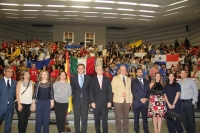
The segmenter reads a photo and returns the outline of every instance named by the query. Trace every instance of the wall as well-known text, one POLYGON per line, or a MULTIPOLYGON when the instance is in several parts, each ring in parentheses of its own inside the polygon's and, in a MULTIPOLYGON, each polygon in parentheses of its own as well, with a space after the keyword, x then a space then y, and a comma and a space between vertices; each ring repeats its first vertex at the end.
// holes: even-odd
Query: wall
POLYGON ((106 43, 106 31, 104 26, 83 26, 67 25, 54 25, 53 34, 53 41, 63 41, 63 33, 66 32, 74 32, 74 44, 77 44, 79 42, 84 42, 85 40, 85 32, 91 32, 95 33, 95 42, 97 45, 100 41, 104 46, 106 43))
POLYGON ((189 37, 190 43, 193 47, 194 46, 200 45, 200 20, 196 22, 189 25, 189 30, 190 36, 189 37))
POLYGON ((126 41, 124 37, 124 36, 126 32, 126 30, 106 30, 106 42, 125 42, 126 41))

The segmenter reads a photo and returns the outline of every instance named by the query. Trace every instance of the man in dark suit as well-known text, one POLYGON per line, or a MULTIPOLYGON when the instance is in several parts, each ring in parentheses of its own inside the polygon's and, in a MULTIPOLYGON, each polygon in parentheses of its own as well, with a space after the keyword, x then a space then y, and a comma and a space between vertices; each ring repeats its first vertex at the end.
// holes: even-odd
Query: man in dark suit
POLYGON ((140 68, 138 68, 137 71, 137 79, 136 77, 133 81, 132 79, 131 89, 133 96, 133 104, 134 122, 134 131, 137 133, 139 133, 139 121, 140 113, 141 111, 143 122, 143 127, 144 133, 149 133, 148 126, 147 116, 148 112, 148 108, 149 102, 148 100, 150 93, 149 81, 143 78, 142 79, 143 74, 143 70, 140 68))
POLYGON ((8 49, 8 54, 12 54, 15 50, 14 46, 13 45, 12 43, 8 49))
POLYGON ((88 114, 89 100, 89 88, 91 77, 84 74, 85 68, 84 64, 79 64, 77 68, 78 74, 73 76, 71 79, 71 84, 73 99, 72 98, 74 110, 74 121, 75 133, 86 133, 87 131, 87 126, 88 114), (80 116, 81 118, 82 124, 81 128, 82 126, 81 132, 80 129, 80 116))
POLYGON ((112 98, 112 93, 111 82, 109 78, 105 76, 101 75, 103 74, 103 71, 102 66, 96 66, 96 70, 97 76, 96 76, 91 79, 90 90, 90 95, 91 107, 92 105, 95 121, 95 125, 96 133, 101 133, 100 128, 100 118, 101 116, 102 120, 103 133, 108 133, 108 108, 112 107, 111 106, 112 98))
POLYGON ((4 78, 1 78, 0 81, 0 113, 0 125, 2 122, 4 118, 5 123, 4 132, 5 133, 11 133, 11 127, 12 119, 14 108, 14 103, 16 91, 16 84, 17 84, 16 80, 13 80, 11 79, 13 71, 11 66, 6 66, 4 70, 4 78))

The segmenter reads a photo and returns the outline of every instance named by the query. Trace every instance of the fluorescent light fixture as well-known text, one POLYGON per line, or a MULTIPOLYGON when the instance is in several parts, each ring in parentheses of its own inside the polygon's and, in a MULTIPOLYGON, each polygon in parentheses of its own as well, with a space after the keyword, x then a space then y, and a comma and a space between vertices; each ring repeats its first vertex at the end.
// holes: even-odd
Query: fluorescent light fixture
POLYGON ((146 12, 151 13, 155 13, 155 11, 143 10, 137 10, 140 12, 146 12))
POLYGON ((132 9, 128 9, 122 8, 118 8, 117 10, 130 11, 135 11, 132 9))
POLYGON ((50 16, 58 16, 60 15, 52 14, 45 14, 43 15, 50 16))
POLYGON ((108 9, 109 10, 113 8, 108 7, 95 7, 95 9, 108 9))
POLYGON ((18 15, 20 14, 12 13, 4 13, 7 14, 14 15, 18 15))
POLYGON ((32 6, 39 7, 43 5, 38 4, 23 4, 23 6, 32 6))
POLYGON ((1 9, 1 10, 14 11, 18 11, 18 9, 1 9))
POLYGON ((102 17, 105 18, 117 18, 115 17, 102 17))
POLYGON ((90 8, 87 6, 70 6, 73 8, 90 8))
POLYGON ((40 15, 38 14, 24 14, 27 15, 40 15))
POLYGON ((118 13, 101 13, 104 14, 109 14, 114 15, 118 13))
POLYGON ((15 17, 5 16, 8 18, 18 18, 20 17, 15 17))
POLYGON ((121 4, 132 5, 137 5, 137 3, 129 2, 118 2, 116 3, 121 4))
POLYGON ((122 14, 120 15, 131 16, 135 16, 137 15, 131 14, 122 14))
POLYGON ((152 20, 144 19, 140 19, 138 20, 150 21, 152 20))
POLYGON ((72 12, 70 13, 76 12, 80 12, 78 11, 62 11, 65 12, 72 12))
MULTIPOLYGON (((91 2, 91 0, 69 0, 71 1, 75 1, 86 2, 91 2)), ((67 0, 62 0, 65 1, 67 0)))
POLYGON ((94 2, 105 3, 115 3, 115 1, 102 0, 97 0, 94 2))
POLYGON ((34 11, 32 12, 36 11, 40 11, 38 10, 21 10, 24 11, 34 11))
POLYGON ((144 4, 140 4, 138 5, 143 6, 154 7, 160 7, 158 5, 152 4, 146 4, 142 3, 144 4))
POLYGON ((87 19, 75 18, 74 19, 81 20, 85 20, 87 19))
POLYGON ((0 3, 0 5, 13 6, 19 6, 19 4, 7 3, 0 3))
POLYGON ((154 17, 154 16, 142 15, 138 15, 141 17, 154 17))
POLYGON ((134 19, 132 18, 120 18, 123 19, 134 19))
POLYGON ((60 19, 70 19, 68 18, 57 18, 60 19))
POLYGON ((98 12, 82 12, 85 13, 100 13, 98 12))
POLYGON ((79 16, 77 15, 63 15, 66 16, 79 16))
POLYGON ((86 17, 99 17, 97 16, 83 16, 86 17))
POLYGON ((180 12, 175 12, 173 13, 172 13, 164 15, 162 16, 167 16, 179 13, 180 12))
POLYGON ((188 1, 189 0, 183 0, 181 1, 175 2, 168 5, 169 6, 175 5, 181 3, 188 1))
POLYGON ((43 12, 60 12, 57 10, 43 10, 43 12))
POLYGON ((25 18, 37 18, 35 17, 22 17, 25 18))
POLYGON ((185 7, 186 6, 183 6, 175 8, 168 10, 166 10, 166 12, 171 11, 185 7))
POLYGON ((47 5, 47 7, 67 7, 64 5, 47 5))

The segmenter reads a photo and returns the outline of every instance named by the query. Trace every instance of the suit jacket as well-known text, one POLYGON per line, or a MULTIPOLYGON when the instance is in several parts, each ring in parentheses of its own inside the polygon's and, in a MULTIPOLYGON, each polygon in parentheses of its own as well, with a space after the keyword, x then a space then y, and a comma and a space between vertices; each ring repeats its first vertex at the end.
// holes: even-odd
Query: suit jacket
POLYGON ((112 83, 112 92, 114 93, 113 102, 119 103, 123 103, 124 102, 124 98, 122 97, 122 93, 125 92, 126 94, 126 102, 128 103, 132 103, 132 96, 133 98, 131 91, 131 79, 128 77, 126 77, 126 85, 125 87, 122 79, 120 75, 116 76, 113 79, 111 85, 112 83))
POLYGON ((9 47, 8 50, 8 54, 11 54, 15 51, 15 48, 13 46, 12 50, 13 48, 12 53, 11 52, 11 47, 9 47))
POLYGON ((16 86, 17 82, 16 80, 12 80, 11 78, 11 85, 10 90, 7 89, 6 82, 4 78, 1 78, 0 81, 0 86, 1 84, 0 89, 0 111, 2 111, 2 112, 7 110, 9 108, 11 110, 15 109, 14 108, 14 103, 16 92, 16 86), (9 100, 9 105, 8 103, 9 100))
POLYGON ((82 93, 82 99, 84 104, 89 104, 90 98, 89 100, 90 94, 89 96, 90 83, 91 77, 86 75, 84 75, 84 82, 82 88, 80 87, 78 78, 78 74, 76 75, 74 75, 71 79, 70 83, 71 85, 73 98, 72 99, 74 105, 75 103, 75 105, 79 103, 80 101, 81 95, 82 93))
POLYGON ((91 79, 90 90, 90 101, 91 103, 95 103, 97 105, 95 106, 102 105, 104 106, 102 107, 106 106, 107 108, 107 103, 110 102, 112 102, 112 95, 111 82, 109 78, 105 76, 103 76, 102 83, 102 89, 101 89, 99 84, 98 77, 96 76, 91 79))
MULTIPOLYGON (((150 92, 149 81, 143 78, 144 88, 143 90, 142 87, 142 86, 138 78, 134 78, 136 79, 132 80, 131 89, 133 96, 133 105, 135 105, 142 104, 141 100, 142 98, 146 98, 148 99, 150 95, 150 92)), ((148 101, 145 103, 149 103, 148 101)))

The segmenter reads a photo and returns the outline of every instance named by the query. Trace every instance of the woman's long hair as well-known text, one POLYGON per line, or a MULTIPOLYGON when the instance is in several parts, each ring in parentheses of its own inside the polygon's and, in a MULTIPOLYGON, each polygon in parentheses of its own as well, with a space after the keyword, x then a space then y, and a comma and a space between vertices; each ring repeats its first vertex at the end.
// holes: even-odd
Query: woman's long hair
POLYGON ((60 81, 60 75, 63 73, 65 73, 66 78, 65 76, 66 82, 67 80, 67 73, 65 71, 61 71, 59 74, 57 79, 56 80, 56 81, 60 81))
POLYGON ((170 83, 169 76, 172 74, 174 77, 174 79, 172 83, 172 86, 175 86, 177 84, 175 74, 173 73, 169 73, 169 75, 167 79, 166 85, 169 85, 170 83))
MULTIPOLYGON (((28 70, 23 70, 20 76, 21 77, 20 80, 23 81, 24 81, 24 75, 27 73, 29 73, 29 76, 30 74, 28 70)), ((30 76, 29 77, 28 81, 29 79, 30 81, 30 76)))
POLYGON ((155 78, 154 78, 153 82, 156 83, 156 75, 160 75, 160 79, 159 83, 163 86, 164 86, 164 84, 162 80, 162 76, 160 72, 156 72, 155 74, 155 78))

